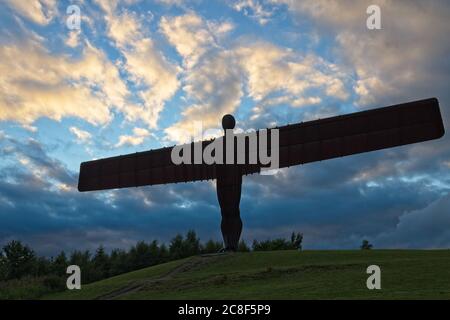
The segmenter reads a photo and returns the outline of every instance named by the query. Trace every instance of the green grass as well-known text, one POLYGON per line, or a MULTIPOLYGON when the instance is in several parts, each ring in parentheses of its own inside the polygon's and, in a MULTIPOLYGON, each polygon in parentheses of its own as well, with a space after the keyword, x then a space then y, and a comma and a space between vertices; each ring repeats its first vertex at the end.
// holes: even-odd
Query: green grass
POLYGON ((53 294, 45 296, 44 299, 95 299, 103 295, 131 284, 150 279, 159 277, 169 272, 178 266, 186 262, 189 258, 167 263, 139 270, 113 277, 83 286, 81 290, 66 291, 61 293, 53 294))
POLYGON ((194 257, 144 269, 83 286, 81 290, 64 292, 44 297, 50 299, 90 299, 101 298, 124 299, 450 299, 450 250, 421 251, 399 250, 372 250, 370 251, 284 251, 241 253, 207 257, 194 257), (373 264, 379 265, 381 269, 381 290, 367 290, 366 285, 366 268, 373 264))

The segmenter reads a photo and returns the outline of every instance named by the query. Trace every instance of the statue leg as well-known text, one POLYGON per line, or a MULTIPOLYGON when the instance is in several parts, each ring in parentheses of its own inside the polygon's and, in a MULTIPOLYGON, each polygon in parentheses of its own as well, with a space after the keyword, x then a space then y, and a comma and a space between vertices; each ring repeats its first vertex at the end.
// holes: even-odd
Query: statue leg
POLYGON ((222 220, 221 225, 221 229, 225 245, 225 250, 235 251, 237 250, 242 228, 242 221, 240 217, 240 211, 239 207, 241 194, 242 178, 241 174, 234 174, 233 170, 226 170, 228 174, 223 175, 219 174, 217 180, 217 190, 218 198, 221 209, 222 220))

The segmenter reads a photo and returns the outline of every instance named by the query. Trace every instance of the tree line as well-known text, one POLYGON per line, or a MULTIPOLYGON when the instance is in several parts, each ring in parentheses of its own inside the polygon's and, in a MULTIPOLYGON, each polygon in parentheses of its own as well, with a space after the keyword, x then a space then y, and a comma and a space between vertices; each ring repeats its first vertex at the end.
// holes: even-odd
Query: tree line
MULTIPOLYGON (((6 244, 0 251, 0 281, 19 279, 25 277, 44 278, 46 285, 51 288, 63 288, 65 281, 61 281, 67 277, 66 270, 69 265, 78 265, 81 269, 82 283, 86 284, 113 276, 151 266, 200 254, 218 253, 223 247, 221 242, 210 240, 202 244, 195 231, 191 230, 185 236, 178 234, 167 245, 156 240, 147 243, 143 241, 138 242, 128 250, 115 249, 108 253, 101 245, 95 252, 75 250, 68 255, 63 251, 53 258, 38 257, 33 249, 19 241, 13 240, 6 244)), ((290 250, 294 249, 301 250, 302 246, 303 235, 299 233, 293 233, 290 240, 276 239, 259 242, 255 240, 251 249, 243 240, 239 244, 238 251, 242 252, 257 251, 282 250, 290 250)))

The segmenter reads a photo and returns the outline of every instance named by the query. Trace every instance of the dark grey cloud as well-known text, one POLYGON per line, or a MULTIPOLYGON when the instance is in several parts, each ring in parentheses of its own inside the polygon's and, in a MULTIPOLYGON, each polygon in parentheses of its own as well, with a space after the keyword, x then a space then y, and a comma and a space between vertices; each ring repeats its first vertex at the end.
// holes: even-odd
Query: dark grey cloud
POLYGON ((164 187, 160 186, 92 193, 77 193, 76 188, 77 178, 76 173, 71 172, 59 161, 49 156, 43 146, 33 140, 23 142, 13 139, 4 137, 0 146, 0 153, 4 161, 14 165, 0 167, 0 244, 15 238, 23 239, 46 254, 51 254, 56 248, 93 247, 103 244, 107 247, 134 242, 141 239, 158 239, 166 241, 177 232, 184 232, 189 229, 195 229, 206 237, 214 234, 220 222, 213 186, 209 183, 198 184, 195 188, 187 184, 182 184, 164 187), (17 162, 19 158, 29 159, 26 164, 17 162), (62 182, 67 186, 62 189, 57 188, 62 182), (197 225, 196 220, 201 220, 205 225, 197 225), (36 170, 40 172, 42 176, 36 175, 36 170))
MULTIPOLYGON (((305 232, 305 248, 355 248, 363 238, 369 238, 378 247, 450 247, 446 231, 449 223, 445 218, 449 211, 448 201, 439 201, 447 192, 450 185, 448 166, 442 163, 450 157, 444 145, 445 141, 431 142, 425 147, 405 147, 287 169, 279 176, 251 176, 244 179, 241 209, 244 225, 243 237, 248 240, 289 236, 292 231, 305 232), (439 210, 425 209, 438 200, 439 210), (355 179, 369 173, 369 178, 355 179)), ((136 241, 156 239, 167 242, 175 233, 195 229, 203 239, 213 238, 220 239, 220 216, 213 182, 149 187, 83 194, 55 189, 56 184, 63 182, 74 188, 76 184, 76 173, 70 171, 59 161, 50 157, 43 146, 35 141, 20 141, 10 138, 6 144, 3 139, 0 151, 3 159, 14 165, 0 169, 0 244, 12 239, 23 239, 43 254, 51 255, 62 249, 86 248, 92 250, 102 243, 106 248, 127 247, 136 241), (25 166, 17 164, 17 157, 28 158, 35 169, 45 173, 55 181, 50 183, 46 176, 39 178, 25 166)))
POLYGON ((450 229, 448 228, 450 224, 450 195, 446 195, 432 203, 428 206, 420 210, 409 211, 400 216, 395 229, 379 234, 374 240, 380 245, 388 244, 390 247, 403 248, 437 248, 448 247, 450 242, 450 229))
MULTIPOLYGON (((5 135, 0 141, 0 156, 3 161, 10 157, 13 168, 9 168, 14 171, 20 170, 19 160, 21 159, 28 162, 39 170, 45 170, 46 179, 53 179, 68 184, 73 185, 76 180, 75 174, 68 171, 66 167, 59 161, 50 157, 37 140, 30 138, 25 141, 20 141, 14 138, 5 135)), ((0 174, 7 174, 8 170, 1 170, 0 174)), ((34 179, 33 175, 28 178, 34 179)))
MULTIPOLYGON (((289 236, 292 231, 305 232, 305 248, 355 248, 363 238, 370 238, 377 247, 415 246, 420 247, 446 247, 450 244, 440 231, 434 235, 428 231, 419 243, 414 233, 408 233, 409 228, 404 227, 409 212, 421 212, 420 217, 423 221, 414 224, 417 228, 426 220, 427 230, 440 227, 447 220, 437 219, 425 209, 447 192, 450 184, 447 167, 440 164, 448 155, 444 148, 435 148, 436 152, 411 161, 407 166, 408 170, 401 170, 399 164, 407 162, 412 147, 405 147, 383 152, 378 152, 287 169, 277 176, 248 176, 244 180, 241 208, 244 225, 243 238, 249 240, 289 236), (436 181, 443 185, 435 186, 436 181)), ((102 243, 106 248, 127 247, 136 241, 156 239, 166 242, 178 232, 183 233, 190 229, 196 229, 203 240, 210 238, 220 239, 220 215, 213 182, 168 185, 89 193, 79 193, 75 190, 76 182, 76 173, 70 171, 59 161, 49 156, 44 146, 33 140, 22 141, 8 138, 1 145, 2 158, 12 163, 22 156, 30 160, 29 164, 0 168, 0 244, 12 239, 23 239, 43 254, 51 255, 62 249, 71 250, 78 248, 93 249, 102 243), (53 182, 47 181, 47 176, 38 177, 33 170, 45 171, 53 182), (73 189, 61 190, 56 187, 61 181, 73 189)), ((449 202, 444 201, 438 207, 445 208, 449 202)))

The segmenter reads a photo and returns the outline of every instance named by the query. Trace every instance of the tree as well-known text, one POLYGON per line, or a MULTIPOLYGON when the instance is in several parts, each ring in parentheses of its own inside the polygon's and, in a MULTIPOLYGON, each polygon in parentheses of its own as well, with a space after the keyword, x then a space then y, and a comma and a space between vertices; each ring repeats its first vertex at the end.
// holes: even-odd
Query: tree
POLYGON ((152 266, 163 262, 163 258, 161 255, 161 253, 159 245, 157 240, 154 240, 150 243, 149 248, 150 258, 149 265, 152 266))
POLYGON ((34 269, 33 267, 34 276, 44 276, 52 273, 52 263, 47 258, 43 257, 36 258, 34 269))
POLYGON ((181 234, 177 234, 171 241, 169 246, 170 258, 173 260, 179 259, 184 257, 183 247, 184 241, 183 237, 181 234))
POLYGON ((89 283, 95 280, 95 275, 93 275, 91 261, 91 255, 89 251, 87 250, 83 252, 81 251, 75 250, 71 255, 69 262, 70 265, 76 265, 80 267, 81 271, 81 275, 82 283, 89 283))
POLYGON ((132 247, 129 254, 130 258, 131 266, 134 270, 141 269, 145 267, 150 266, 152 258, 149 246, 143 241, 139 241, 134 247, 132 247))
POLYGON ((20 241, 13 240, 7 244, 3 247, 4 257, 6 264, 6 278, 9 279, 22 278, 20 277, 34 275, 34 270, 36 259, 34 251, 30 249, 27 245, 23 245, 20 241))
POLYGON ((244 240, 241 240, 239 243, 237 251, 240 252, 250 252, 250 249, 244 240))
POLYGON ((254 251, 264 251, 283 250, 287 250, 292 249, 290 243, 285 240, 286 239, 278 238, 278 239, 262 241, 263 242, 259 242, 255 239, 252 246, 254 251))
POLYGON ((53 260, 52 265, 52 273, 59 276, 64 276, 66 273, 67 268, 69 264, 65 253, 64 251, 61 251, 55 259, 53 260))
MULTIPOLYGON (((129 251, 114 249, 109 256, 101 245, 92 257, 89 251, 73 251, 68 259, 64 250, 54 258, 36 257, 32 249, 18 241, 12 241, 0 250, 0 281, 27 276, 49 278, 49 287, 53 287, 55 283, 59 286, 66 277, 66 270, 68 265, 77 265, 81 268, 82 283, 85 284, 112 276, 158 264, 203 253, 217 253, 223 248, 222 242, 210 240, 203 245, 194 230, 189 230, 184 237, 179 233, 171 240, 169 245, 159 244, 157 240, 147 243, 143 241, 137 242, 129 251)), ((252 248, 256 251, 283 250, 290 250, 294 249, 301 250, 303 237, 301 233, 293 232, 290 239, 279 239, 260 241, 254 240, 252 248)), ((237 247, 239 252, 250 252, 249 246, 242 239, 237 247)), ((369 250, 373 246, 367 242, 361 247, 369 250)))
POLYGON ((252 247, 253 251, 264 251, 268 250, 267 246, 265 245, 268 243, 261 242, 260 243, 257 239, 253 240, 252 247))
POLYGON ((252 247, 254 251, 262 251, 285 250, 301 250, 302 248, 303 234, 292 232, 290 241, 282 238, 270 240, 260 241, 254 240, 252 247))
POLYGON ((303 233, 297 233, 297 235, 294 231, 291 236, 291 242, 293 249, 299 250, 303 250, 302 249, 303 233))
POLYGON ((0 281, 6 280, 7 278, 7 266, 6 259, 3 255, 3 253, 1 249, 0 250, 0 281))
POLYGON ((165 244, 163 244, 165 243, 161 244, 159 248, 160 254, 161 263, 168 262, 166 261, 170 261, 170 254, 169 250, 165 244))
POLYGON ((206 254, 215 253, 219 252, 223 247, 222 243, 211 239, 210 240, 206 242, 202 249, 202 252, 206 254))
POLYGON ((110 265, 109 257, 105 252, 103 246, 100 246, 97 250, 92 260, 93 270, 94 274, 95 272, 94 279, 97 280, 103 279, 107 277, 108 277, 109 273, 110 265))
POLYGON ((200 253, 200 240, 197 236, 194 230, 189 230, 186 235, 186 237, 184 241, 183 250, 184 248, 184 253, 183 255, 187 257, 190 256, 196 255, 200 253))
POLYGON ((120 274, 127 272, 131 270, 129 260, 129 255, 126 251, 118 249, 114 249, 111 253, 110 258, 110 275, 112 276, 120 274))
POLYGON ((373 248, 373 245, 371 244, 370 243, 368 240, 363 240, 362 243, 361 247, 360 245, 361 250, 369 250, 373 248))

